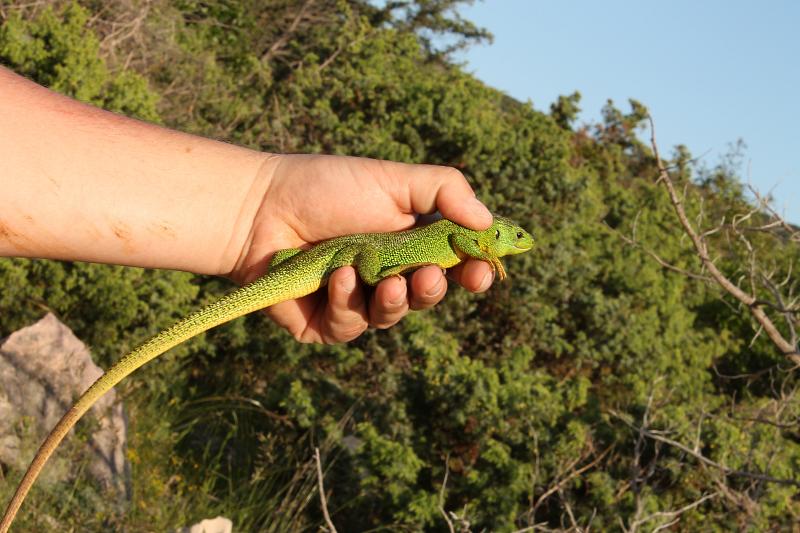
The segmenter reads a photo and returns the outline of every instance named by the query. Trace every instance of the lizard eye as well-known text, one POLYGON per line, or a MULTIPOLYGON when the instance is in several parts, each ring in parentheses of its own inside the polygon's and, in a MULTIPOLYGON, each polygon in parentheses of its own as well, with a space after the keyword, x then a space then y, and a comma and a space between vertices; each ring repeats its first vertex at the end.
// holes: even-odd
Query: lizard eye
POLYGON ((523 237, 523 234, 520 230, 519 232, 517 232, 516 236, 519 240, 520 239, 523 237))
POLYGON ((495 238, 498 239, 500 238, 500 231, 501 230, 497 229, 495 234, 495 238))

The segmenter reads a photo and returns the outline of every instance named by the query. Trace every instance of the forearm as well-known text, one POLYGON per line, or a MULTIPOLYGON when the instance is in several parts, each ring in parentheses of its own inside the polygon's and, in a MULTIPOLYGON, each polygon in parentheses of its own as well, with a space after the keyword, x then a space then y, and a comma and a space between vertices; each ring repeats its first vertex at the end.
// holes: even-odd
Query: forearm
POLYGON ((185 270, 199 273, 226 274, 235 266, 250 231, 252 221, 268 186, 266 154, 203 138, 181 133, 106 112, 53 93, 0 67, 0 255, 77 260, 185 270))

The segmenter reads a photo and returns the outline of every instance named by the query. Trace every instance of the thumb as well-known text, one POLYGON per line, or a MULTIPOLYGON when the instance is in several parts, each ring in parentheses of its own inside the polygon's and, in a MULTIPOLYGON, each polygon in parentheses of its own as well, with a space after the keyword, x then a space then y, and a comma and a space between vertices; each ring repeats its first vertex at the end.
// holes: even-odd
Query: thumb
POLYGON ((475 193, 462 173, 455 168, 435 165, 418 165, 390 162, 384 162, 388 175, 406 186, 396 189, 398 204, 416 213, 431 213, 437 210, 446 218, 471 229, 480 230, 488 228, 492 222, 492 215, 483 203, 475 197, 475 193))

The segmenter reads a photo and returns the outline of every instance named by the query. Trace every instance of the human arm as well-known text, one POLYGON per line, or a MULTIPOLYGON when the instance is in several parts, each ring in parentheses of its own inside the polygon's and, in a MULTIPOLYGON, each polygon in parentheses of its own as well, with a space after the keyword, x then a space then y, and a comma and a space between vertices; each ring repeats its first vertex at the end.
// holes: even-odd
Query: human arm
MULTIPOLYGON (((0 67, 0 185, 3 199, 0 214, 0 255, 78 260, 180 270, 228 276, 239 282, 250 281, 265 271, 267 258, 278 249, 301 246, 346 233, 405 229, 414 224, 415 213, 439 210, 448 218, 479 230, 489 225, 491 217, 477 201, 462 175, 453 169, 343 157, 270 155, 167 129, 109 113, 56 94, 0 67)), ((332 342, 351 340, 370 324, 383 328, 397 322, 410 308, 427 308, 443 298, 446 286, 440 270, 430 266, 412 275, 409 290, 404 279, 386 279, 375 289, 367 306, 365 293, 351 268, 342 268, 332 276, 327 292, 274 306, 269 315, 301 340, 332 342)), ((485 290, 492 280, 489 265, 472 260, 452 273, 469 290, 485 290)))
POLYGON ((264 154, 116 115, 59 95, 0 67, 0 185, 4 193, 0 218, 0 255, 75 260, 183 270, 206 274, 227 274, 235 256, 268 182, 260 170, 267 158, 264 154))

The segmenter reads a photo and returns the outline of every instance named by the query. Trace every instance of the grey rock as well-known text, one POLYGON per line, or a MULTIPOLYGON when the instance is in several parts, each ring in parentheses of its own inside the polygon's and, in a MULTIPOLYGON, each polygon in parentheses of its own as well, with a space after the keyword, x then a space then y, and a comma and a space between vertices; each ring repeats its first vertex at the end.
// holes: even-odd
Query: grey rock
POLYGON ((350 434, 345 436, 341 439, 341 443, 347 451, 353 454, 357 452, 359 448, 363 443, 363 440, 358 437, 354 435, 350 434))
MULTIPOLYGON (((89 350, 72 332, 52 314, 48 314, 36 323, 13 333, 0 343, 0 462, 22 469, 26 469, 34 450, 73 403, 103 372, 91 359, 89 350), (25 431, 19 432, 21 419, 32 424, 25 431), (36 446, 30 450, 30 441, 36 442, 36 446)), ((112 390, 96 403, 85 418, 95 417, 94 430, 88 443, 93 457, 88 470, 106 489, 114 489, 126 499, 129 495, 129 467, 125 458, 125 448, 127 429, 122 403, 116 401, 116 394, 112 390)), ((69 478, 73 466, 58 458, 58 449, 42 474, 42 482, 46 483, 69 478)))

